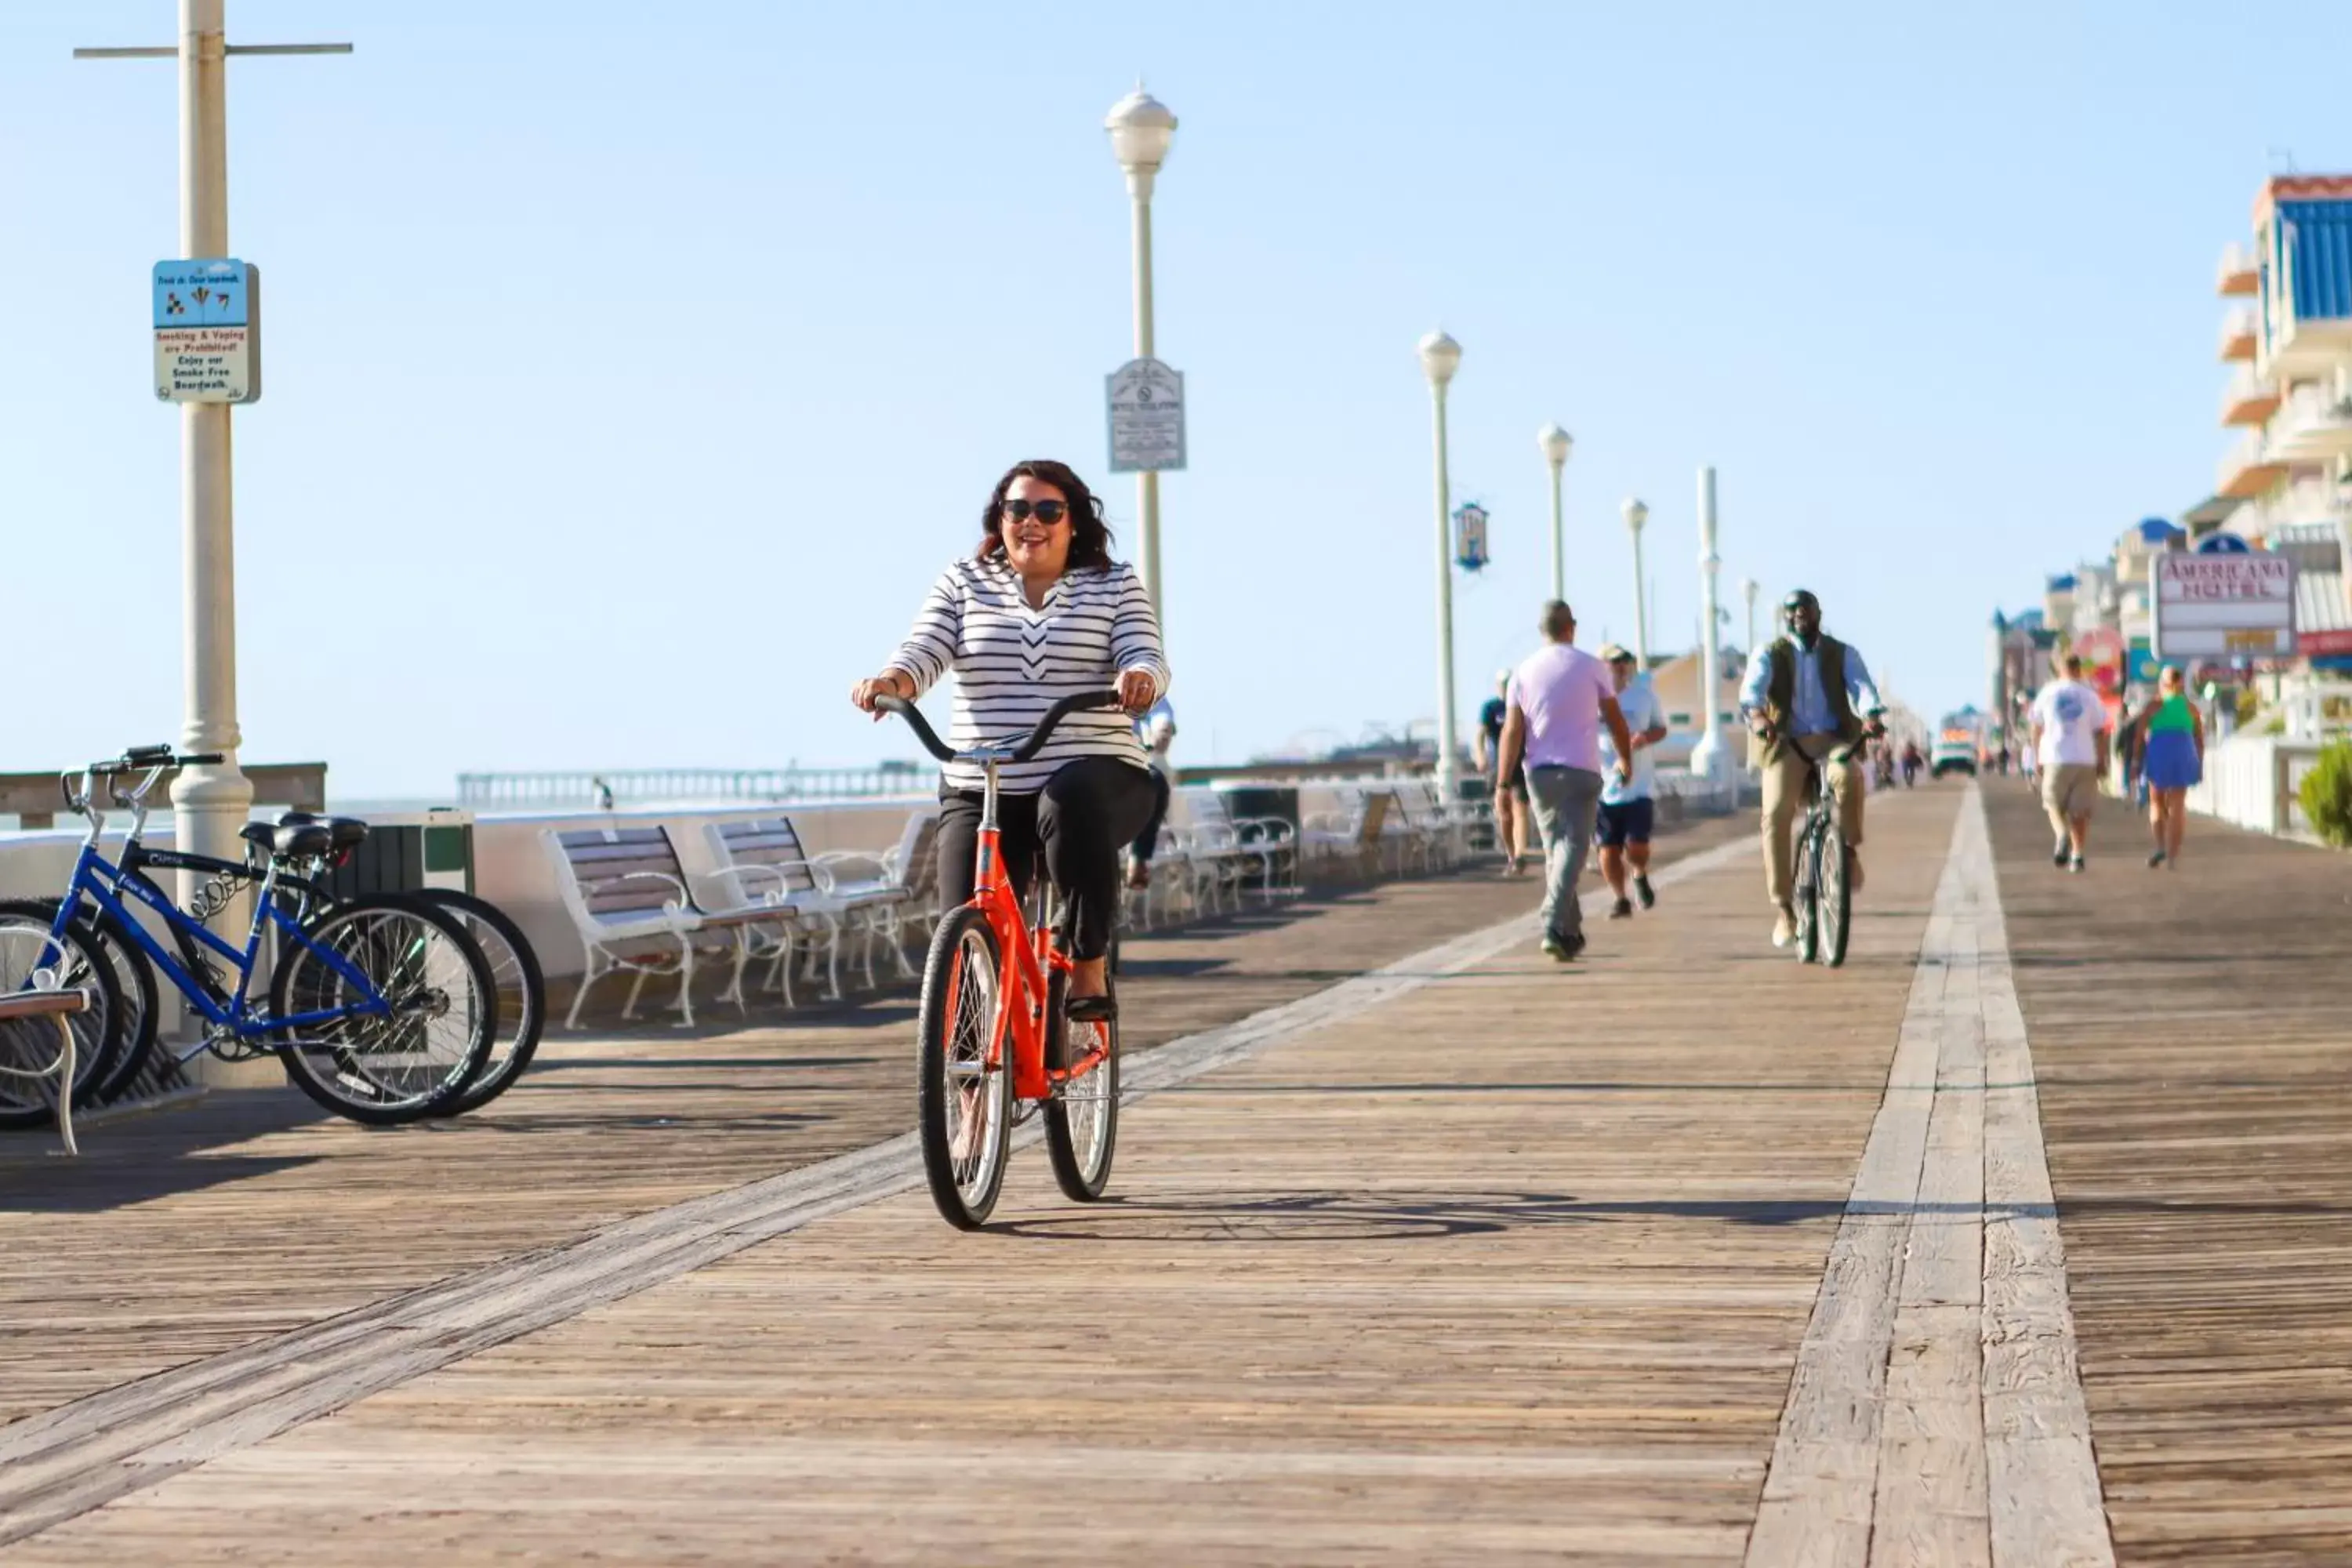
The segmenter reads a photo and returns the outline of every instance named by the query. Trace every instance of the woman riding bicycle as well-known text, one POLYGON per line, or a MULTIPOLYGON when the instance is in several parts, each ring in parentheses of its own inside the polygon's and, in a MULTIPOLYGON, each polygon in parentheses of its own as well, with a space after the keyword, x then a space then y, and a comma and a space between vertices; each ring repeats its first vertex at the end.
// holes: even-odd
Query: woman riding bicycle
MULTIPOLYGON (((877 697, 918 699, 951 668, 957 675, 950 742, 959 752, 1028 731, 1055 700, 1071 693, 1116 686, 1125 712, 1099 709, 1071 713, 1035 758, 1001 766, 999 812, 1005 867, 1016 892, 1025 899, 1038 853, 1064 902, 1074 966, 1069 991, 1072 1018, 1101 1016, 1107 1009, 1106 956, 1118 905, 1118 853, 1141 830, 1155 799, 1147 757, 1129 715, 1144 712, 1166 691, 1170 679, 1151 601, 1130 566, 1112 561, 1100 505, 1074 470, 1055 460, 1016 463, 996 484, 983 514, 982 541, 972 556, 951 564, 933 586, 908 637, 880 673, 854 686, 852 701, 878 719, 877 697)), ((974 885, 984 773, 977 763, 947 767, 937 850, 941 896, 951 904, 969 899, 974 885)))

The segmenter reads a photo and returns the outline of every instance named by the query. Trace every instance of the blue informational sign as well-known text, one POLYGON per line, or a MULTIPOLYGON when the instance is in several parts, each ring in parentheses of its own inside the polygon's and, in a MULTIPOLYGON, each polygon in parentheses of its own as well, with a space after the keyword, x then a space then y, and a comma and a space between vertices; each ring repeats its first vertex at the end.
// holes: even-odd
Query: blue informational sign
POLYGON ((152 273, 153 326, 156 330, 205 327, 242 327, 249 324, 249 283, 247 263, 234 258, 163 260, 155 263, 152 273))
POLYGON ((1456 563, 1465 572, 1475 573, 1484 568, 1491 559, 1488 548, 1488 513, 1475 502, 1466 502, 1454 510, 1456 563))
POLYGON ((2240 555, 2252 553, 2252 548, 2246 540, 2236 534, 2218 532, 2202 539, 2196 546, 2196 553, 2203 555, 2240 555))

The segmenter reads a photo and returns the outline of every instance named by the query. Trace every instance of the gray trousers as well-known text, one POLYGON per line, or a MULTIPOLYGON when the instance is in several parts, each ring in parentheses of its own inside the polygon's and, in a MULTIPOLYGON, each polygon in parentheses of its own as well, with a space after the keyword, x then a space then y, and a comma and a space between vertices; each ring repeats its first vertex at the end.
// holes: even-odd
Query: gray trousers
POLYGON ((1578 884, 1587 860, 1604 780, 1599 772, 1578 768, 1541 766, 1526 770, 1536 820, 1544 847, 1547 882, 1541 914, 1546 933, 1567 941, 1581 935, 1581 910, 1578 884))

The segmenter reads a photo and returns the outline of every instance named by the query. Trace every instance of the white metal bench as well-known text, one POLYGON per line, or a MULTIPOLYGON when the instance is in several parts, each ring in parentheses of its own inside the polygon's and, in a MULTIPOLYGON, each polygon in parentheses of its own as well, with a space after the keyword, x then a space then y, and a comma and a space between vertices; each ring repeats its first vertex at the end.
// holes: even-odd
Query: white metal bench
POLYGON ((567 1017, 567 1027, 576 1029, 587 994, 603 975, 625 969, 635 976, 622 1016, 631 1019, 646 979, 676 975, 680 981, 675 1007, 682 1014, 681 1026, 693 1026, 691 994, 697 948, 734 949, 735 960, 730 984, 719 999, 748 1012, 742 987, 743 972, 752 958, 787 952, 795 911, 765 903, 705 908, 696 900, 666 827, 547 830, 541 835, 554 865, 562 895, 586 952, 586 967, 567 1017))
POLYGON ((79 989, 20 992, 0 997, 0 1036, 10 1042, 0 1053, 0 1063, 36 1060, 42 1052, 32 1044, 54 1028, 57 1042, 55 1058, 43 1068, 0 1064, 0 1075, 34 1080, 55 1079, 53 1100, 61 1142, 69 1155, 79 1153, 70 1114, 78 1050, 69 1018, 89 1009, 89 994, 79 989))
POLYGON ((1368 882, 1380 871, 1394 795, 1385 789, 1359 791, 1352 805, 1342 809, 1308 814, 1301 826, 1301 850, 1310 862, 1352 861, 1355 874, 1368 882))
POLYGON ((862 956, 866 985, 874 985, 872 946, 876 939, 889 939, 904 977, 913 974, 896 942, 900 911, 912 900, 912 889, 889 879, 885 859, 855 850, 812 858, 788 816, 706 825, 705 835, 719 871, 744 902, 759 901, 791 911, 796 920, 826 931, 827 999, 838 1000, 840 949, 845 929, 856 929, 865 940, 862 956), (883 874, 870 880, 844 882, 836 877, 835 867, 862 861, 877 866, 883 874))
POLYGON ((887 942, 900 979, 917 978, 902 947, 908 932, 925 942, 941 914, 937 846, 941 816, 935 808, 911 813, 897 845, 878 855, 859 848, 822 852, 814 859, 829 877, 835 896, 870 910, 861 928, 870 935, 866 964, 868 982, 872 985, 870 939, 887 942), (871 873, 864 876, 844 875, 856 869, 871 873))
POLYGON ((1254 866, 1260 885, 1254 890, 1265 899, 1297 895, 1304 890, 1297 884, 1297 832, 1289 822, 1272 817, 1234 817, 1228 799, 1221 791, 1194 793, 1190 801, 1195 830, 1210 831, 1244 872, 1254 866), (1278 885, 1276 879, 1278 873, 1286 879, 1278 885))

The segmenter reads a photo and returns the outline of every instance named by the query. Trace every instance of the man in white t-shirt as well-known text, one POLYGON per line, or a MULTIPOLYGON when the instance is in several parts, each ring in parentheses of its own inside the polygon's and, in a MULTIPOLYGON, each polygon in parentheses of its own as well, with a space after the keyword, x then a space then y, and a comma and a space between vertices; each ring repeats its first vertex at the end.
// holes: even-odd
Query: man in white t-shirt
POLYGON ((1616 746, 1613 775, 1622 784, 1629 776, 1633 745, 1608 668, 1602 661, 1572 647, 1576 622, 1567 604, 1554 600, 1547 605, 1539 625, 1549 645, 1517 667, 1507 687, 1507 710, 1495 775, 1499 794, 1523 764, 1546 857, 1547 885, 1542 908, 1544 953, 1562 963, 1572 959, 1585 947, 1578 884, 1591 843, 1603 783, 1601 737, 1604 725, 1616 746))
MULTIPOLYGON (((1629 867, 1633 891, 1644 910, 1654 907, 1655 898, 1647 875, 1654 818, 1655 759, 1653 748, 1668 735, 1663 708, 1647 674, 1640 673, 1635 654, 1613 643, 1602 649, 1635 750, 1629 779, 1608 778, 1601 798, 1596 838, 1601 873, 1614 897, 1610 919, 1625 919, 1633 913, 1633 901, 1628 895, 1629 867)), ((1612 739, 1602 736, 1604 768, 1613 767, 1616 758, 1612 739)))
POLYGON ((2053 864, 2079 873, 2084 870, 2088 826, 2097 800, 2100 778, 2107 768, 2112 722, 2099 692, 2081 679, 2084 661, 2072 654, 2063 660, 2063 677, 2049 683, 2035 698, 2031 711, 2034 757, 2042 778, 2042 798, 2056 833, 2053 864))

